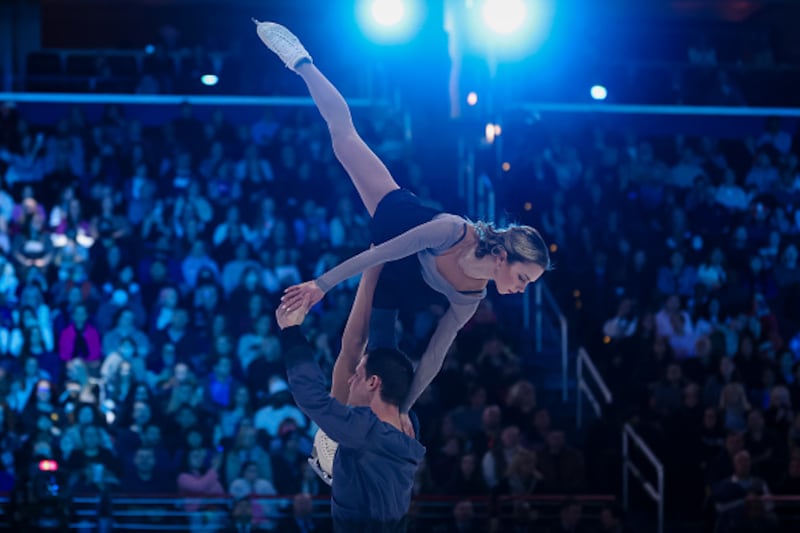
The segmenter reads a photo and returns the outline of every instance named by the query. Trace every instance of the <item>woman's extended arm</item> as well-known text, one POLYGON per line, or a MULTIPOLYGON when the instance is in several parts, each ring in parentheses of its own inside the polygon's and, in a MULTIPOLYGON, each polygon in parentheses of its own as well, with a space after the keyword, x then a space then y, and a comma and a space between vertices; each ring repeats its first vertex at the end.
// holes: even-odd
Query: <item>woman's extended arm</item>
POLYGON ((446 355, 458 332, 474 314, 480 302, 476 302, 464 305, 451 305, 439 321, 425 351, 422 355, 414 376, 407 398, 401 406, 401 413, 407 413, 422 393, 430 384, 442 368, 446 355))
POLYGON ((310 296, 311 306, 320 301, 326 292, 339 283, 362 272, 370 267, 404 258, 426 249, 444 251, 458 241, 463 232, 463 219, 454 215, 440 217, 415 227, 381 244, 371 248, 343 262, 315 280, 287 288, 282 299, 283 305, 292 310, 298 308, 306 295, 310 296))

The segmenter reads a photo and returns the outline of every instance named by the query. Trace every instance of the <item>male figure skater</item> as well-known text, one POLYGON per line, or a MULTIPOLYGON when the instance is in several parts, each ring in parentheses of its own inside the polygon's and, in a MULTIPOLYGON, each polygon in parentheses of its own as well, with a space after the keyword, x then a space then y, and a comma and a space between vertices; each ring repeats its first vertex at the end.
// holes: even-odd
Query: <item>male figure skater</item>
POLYGON ((425 448, 415 439, 405 434, 402 429, 400 405, 407 396, 413 377, 413 366, 403 353, 393 349, 381 348, 371 350, 361 356, 366 340, 372 296, 379 272, 379 268, 364 272, 343 337, 342 352, 335 367, 332 394, 328 393, 322 371, 314 359, 312 347, 300 330, 310 303, 307 297, 300 308, 292 311, 279 307, 275 313, 279 325, 290 388, 298 406, 339 446, 333 462, 331 509, 335 531, 400 532, 406 529, 405 517, 409 509, 415 473, 425 453, 425 448), (346 404, 340 401, 346 391, 346 404))

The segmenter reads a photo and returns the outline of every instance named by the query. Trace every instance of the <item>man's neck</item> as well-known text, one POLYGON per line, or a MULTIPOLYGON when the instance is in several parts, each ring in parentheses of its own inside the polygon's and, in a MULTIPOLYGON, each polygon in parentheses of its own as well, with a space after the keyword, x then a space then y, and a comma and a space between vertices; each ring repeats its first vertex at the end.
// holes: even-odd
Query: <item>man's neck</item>
POLYGON ((400 418, 399 406, 389 404, 377 398, 371 402, 370 407, 377 417, 382 421, 393 426, 401 432, 402 428, 400 418))

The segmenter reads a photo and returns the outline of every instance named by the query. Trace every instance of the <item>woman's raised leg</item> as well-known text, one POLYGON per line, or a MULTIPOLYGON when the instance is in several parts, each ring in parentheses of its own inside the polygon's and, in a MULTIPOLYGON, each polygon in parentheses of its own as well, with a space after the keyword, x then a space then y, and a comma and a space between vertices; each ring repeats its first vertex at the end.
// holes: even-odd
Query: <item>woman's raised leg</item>
POLYGON ((369 214, 373 216, 378 203, 388 193, 399 188, 397 184, 383 163, 361 138, 355 129, 348 104, 336 88, 319 70, 313 63, 304 62, 296 67, 296 71, 305 82, 316 105, 327 124, 331 137, 335 155, 347 172, 369 214))
POLYGON ((335 154, 349 175, 371 217, 373 216, 378 203, 388 193, 399 188, 386 167, 360 137, 355 129, 348 104, 338 90, 319 70, 312 62, 310 56, 297 37, 281 25, 269 22, 259 22, 255 20, 258 35, 264 44, 284 61, 286 66, 300 75, 305 82, 314 101, 329 129, 335 154))

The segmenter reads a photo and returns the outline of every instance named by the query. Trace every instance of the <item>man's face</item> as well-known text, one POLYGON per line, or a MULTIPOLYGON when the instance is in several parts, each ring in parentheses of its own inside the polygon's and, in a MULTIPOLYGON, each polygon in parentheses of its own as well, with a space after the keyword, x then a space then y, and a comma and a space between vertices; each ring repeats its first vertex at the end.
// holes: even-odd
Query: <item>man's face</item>
POLYGON ((377 376, 372 376, 367 379, 365 366, 368 356, 364 355, 361 359, 356 368, 355 372, 348 381, 349 388, 349 392, 347 401, 348 405, 355 406, 366 406, 370 405, 372 399, 375 391, 375 384, 374 380, 378 380, 377 376))

